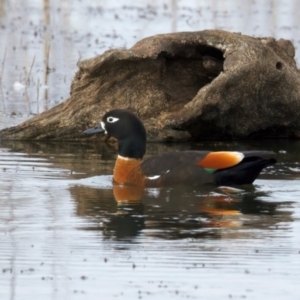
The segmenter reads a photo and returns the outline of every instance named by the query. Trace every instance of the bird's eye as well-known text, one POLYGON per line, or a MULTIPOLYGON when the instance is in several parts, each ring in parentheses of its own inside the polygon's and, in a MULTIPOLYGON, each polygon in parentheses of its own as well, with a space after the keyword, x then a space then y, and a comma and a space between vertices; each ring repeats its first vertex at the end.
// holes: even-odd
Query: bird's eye
POLYGON ((107 120, 107 122, 112 123, 114 123, 118 121, 119 119, 120 118, 112 117, 108 117, 107 120))

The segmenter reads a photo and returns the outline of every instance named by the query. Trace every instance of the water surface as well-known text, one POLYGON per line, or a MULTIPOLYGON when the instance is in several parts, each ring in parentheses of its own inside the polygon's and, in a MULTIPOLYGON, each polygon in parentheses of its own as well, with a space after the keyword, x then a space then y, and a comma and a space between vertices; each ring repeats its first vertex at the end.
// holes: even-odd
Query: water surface
POLYGON ((189 149, 232 149, 247 150, 251 149, 276 150, 274 156, 280 161, 276 166, 267 168, 253 186, 244 186, 237 190, 219 189, 215 187, 149 189, 141 198, 131 202, 117 201, 111 182, 111 177, 115 156, 115 147, 107 145, 68 143, 31 143, 2 141, 0 145, 0 179, 1 183, 0 200, 0 253, 0 299, 30 299, 34 296, 40 299, 217 299, 231 298, 265 299, 298 299, 298 285, 300 273, 300 228, 299 141, 271 141, 265 142, 255 141, 244 143, 209 142, 198 144, 148 144, 148 155, 165 151, 189 149))

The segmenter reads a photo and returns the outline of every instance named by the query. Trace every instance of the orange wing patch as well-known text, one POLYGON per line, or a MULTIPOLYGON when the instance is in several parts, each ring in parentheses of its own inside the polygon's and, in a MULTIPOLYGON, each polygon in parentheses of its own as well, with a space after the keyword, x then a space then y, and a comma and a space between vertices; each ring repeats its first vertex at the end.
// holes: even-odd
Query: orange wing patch
POLYGON ((212 169, 223 169, 231 167, 241 162, 244 157, 244 154, 240 152, 210 152, 204 159, 198 162, 198 166, 199 165, 205 168, 212 169))

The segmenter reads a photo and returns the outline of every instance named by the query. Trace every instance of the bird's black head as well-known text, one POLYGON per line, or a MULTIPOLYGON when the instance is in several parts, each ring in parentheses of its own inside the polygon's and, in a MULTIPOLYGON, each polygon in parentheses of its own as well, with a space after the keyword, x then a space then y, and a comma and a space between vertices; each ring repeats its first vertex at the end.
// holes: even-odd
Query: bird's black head
POLYGON ((146 131, 144 126, 140 119, 133 113, 131 111, 122 109, 116 109, 108 112, 104 115, 100 124, 94 128, 87 130, 83 133, 90 134, 103 131, 107 134, 117 139, 119 143, 118 151, 120 155, 124 157, 135 158, 139 159, 143 157, 146 151, 146 131))

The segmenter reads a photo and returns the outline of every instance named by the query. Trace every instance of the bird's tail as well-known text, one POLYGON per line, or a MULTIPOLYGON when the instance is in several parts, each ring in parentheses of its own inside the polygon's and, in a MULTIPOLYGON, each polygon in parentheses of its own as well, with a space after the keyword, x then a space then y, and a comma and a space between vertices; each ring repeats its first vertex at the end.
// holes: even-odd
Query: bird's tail
POLYGON ((276 160, 273 158, 267 159, 255 156, 249 156, 251 157, 246 157, 238 164, 230 168, 217 170, 213 175, 217 185, 231 185, 252 184, 263 169, 268 166, 275 164, 276 160))

